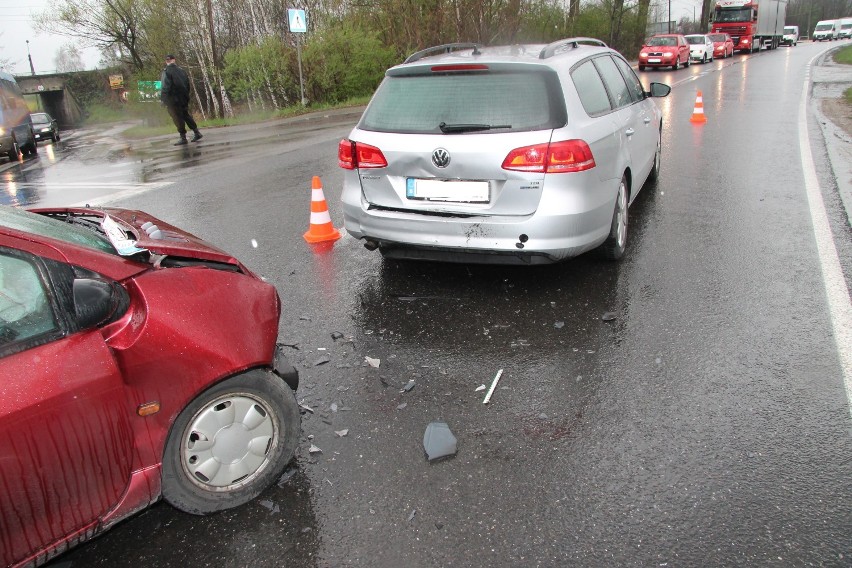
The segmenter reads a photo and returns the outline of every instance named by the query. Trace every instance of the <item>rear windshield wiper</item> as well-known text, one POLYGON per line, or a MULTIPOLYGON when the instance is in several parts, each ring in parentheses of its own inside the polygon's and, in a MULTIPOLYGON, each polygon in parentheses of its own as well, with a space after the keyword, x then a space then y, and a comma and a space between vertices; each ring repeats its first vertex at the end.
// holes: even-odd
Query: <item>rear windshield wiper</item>
POLYGON ((507 129, 511 128, 511 125, 499 125, 477 124, 447 124, 442 121, 439 125, 440 130, 444 133, 459 133, 466 132, 485 131, 495 129, 507 129))

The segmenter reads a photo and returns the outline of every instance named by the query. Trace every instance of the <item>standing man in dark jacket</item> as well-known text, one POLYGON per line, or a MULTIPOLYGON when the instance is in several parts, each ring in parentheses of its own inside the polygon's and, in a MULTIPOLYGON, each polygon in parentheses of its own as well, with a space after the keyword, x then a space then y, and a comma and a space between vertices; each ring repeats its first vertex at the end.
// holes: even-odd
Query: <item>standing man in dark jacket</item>
POLYGON ((168 54, 165 59, 166 65, 162 73, 161 82, 161 101, 165 104, 172 119, 180 135, 180 140, 173 145, 187 145, 186 130, 185 124, 195 133, 191 141, 196 142, 202 138, 195 121, 188 110, 190 95, 190 83, 187 73, 181 68, 177 66, 173 55, 168 54))

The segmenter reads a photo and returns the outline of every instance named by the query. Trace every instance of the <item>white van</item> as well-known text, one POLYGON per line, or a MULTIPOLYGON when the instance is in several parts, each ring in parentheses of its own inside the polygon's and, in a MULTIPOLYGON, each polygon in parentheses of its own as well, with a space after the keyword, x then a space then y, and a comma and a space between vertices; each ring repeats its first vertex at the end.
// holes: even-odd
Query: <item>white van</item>
POLYGON ((794 46, 797 44, 799 37, 799 30, 798 26, 785 26, 783 29, 783 34, 779 45, 785 45, 794 46))
POLYGON ((838 20, 825 20, 817 22, 812 38, 813 41, 833 40, 838 39, 840 25, 838 20))
POLYGON ((839 39, 848 39, 852 38, 852 18, 842 18, 839 20, 840 26, 838 36, 839 39))

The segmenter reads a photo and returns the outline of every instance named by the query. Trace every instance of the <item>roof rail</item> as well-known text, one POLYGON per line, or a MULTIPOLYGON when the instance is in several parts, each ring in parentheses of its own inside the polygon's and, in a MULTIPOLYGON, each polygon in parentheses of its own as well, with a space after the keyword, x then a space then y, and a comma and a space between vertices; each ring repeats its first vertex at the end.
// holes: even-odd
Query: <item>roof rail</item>
POLYGON ((583 37, 576 37, 574 38, 564 39, 549 44, 543 48, 539 54, 539 59, 545 59, 553 56, 559 48, 570 46, 573 48, 577 48, 580 43, 588 43, 604 47, 608 46, 602 41, 595 38, 583 37))
POLYGON ((451 43, 432 47, 413 53, 404 61, 404 64, 412 63, 427 56, 439 53, 449 53, 455 50, 469 49, 473 49, 473 54, 477 55, 481 54, 479 50, 482 46, 476 43, 451 43))

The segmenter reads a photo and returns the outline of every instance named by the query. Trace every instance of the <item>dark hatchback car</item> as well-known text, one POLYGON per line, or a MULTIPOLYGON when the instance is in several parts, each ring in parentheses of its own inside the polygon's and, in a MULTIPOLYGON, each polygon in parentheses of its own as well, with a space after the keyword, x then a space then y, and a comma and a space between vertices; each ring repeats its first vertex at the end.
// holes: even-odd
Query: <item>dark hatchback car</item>
POLYGON ((281 305, 277 291, 232 256, 189 234, 139 211, 112 209, 46 209, 27 211, 0 206, 0 409, 0 565, 38 565, 163 498, 178 509, 204 515, 246 503, 277 479, 294 454, 300 434, 300 417, 295 395, 299 376, 277 351, 276 343, 281 305))
POLYGON ((59 129, 57 121, 49 113, 31 113, 32 126, 35 140, 40 141, 49 139, 54 142, 59 141, 60 137, 59 129))

